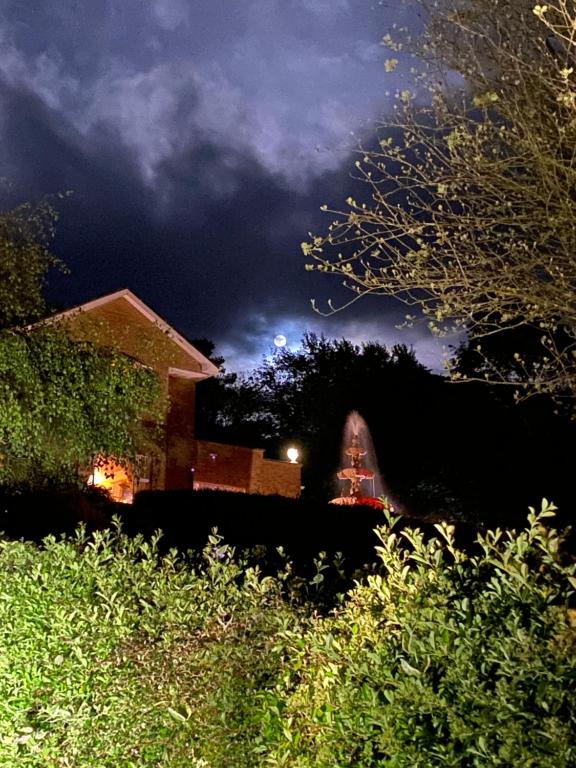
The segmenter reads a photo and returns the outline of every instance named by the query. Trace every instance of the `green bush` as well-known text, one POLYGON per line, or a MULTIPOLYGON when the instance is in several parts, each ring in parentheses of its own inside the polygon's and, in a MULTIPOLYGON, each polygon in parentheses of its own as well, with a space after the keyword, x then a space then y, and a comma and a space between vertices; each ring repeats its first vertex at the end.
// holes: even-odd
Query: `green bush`
POLYGON ((558 535, 543 525, 554 508, 545 504, 539 516, 531 511, 528 528, 521 533, 487 532, 472 555, 456 549, 449 526, 438 526, 439 538, 428 540, 417 530, 395 531, 393 519, 379 530, 382 572, 356 585, 328 615, 290 600, 290 571, 268 578, 241 560, 213 533, 201 559, 185 560, 172 552, 160 557, 156 540, 132 539, 117 531, 59 540, 48 538, 41 547, 26 542, 0 541, 0 767, 9 768, 327 768, 395 766, 529 766, 567 768, 576 764, 576 635, 570 603, 576 588, 575 564, 564 562, 558 535))
POLYGON ((545 502, 539 516, 531 510, 528 529, 517 535, 497 530, 479 538, 479 552, 471 557, 453 546, 453 529, 445 525, 436 526, 442 538, 425 541, 419 530, 405 530, 400 537, 391 528, 381 528, 379 552, 385 571, 353 590, 340 611, 313 626, 304 639, 294 632, 286 646, 291 649, 282 685, 274 692, 277 711, 275 745, 271 747, 270 766, 373 768, 377 766, 530 766, 562 768, 576 765, 576 670, 574 614, 568 607, 576 588, 575 565, 563 565, 557 533, 544 527, 542 520, 555 510, 545 502))
POLYGON ((42 548, 23 542, 2 541, 0 552, 0 766, 8 768, 61 768, 65 767, 132 768, 143 766, 251 766, 258 720, 252 713, 260 708, 261 692, 280 671, 280 658, 273 641, 280 628, 297 626, 298 616, 281 601, 278 580, 261 577, 257 570, 234 562, 231 551, 212 535, 201 566, 194 568, 172 553, 159 558, 156 541, 147 544, 140 536, 132 540, 117 532, 96 533, 88 540, 80 533, 75 540, 46 539, 42 548))

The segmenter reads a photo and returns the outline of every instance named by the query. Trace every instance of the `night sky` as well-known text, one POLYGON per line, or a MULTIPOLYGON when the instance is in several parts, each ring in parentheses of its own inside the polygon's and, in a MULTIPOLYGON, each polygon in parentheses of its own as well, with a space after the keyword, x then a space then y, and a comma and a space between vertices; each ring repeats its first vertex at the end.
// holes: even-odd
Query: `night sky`
POLYGON ((375 296, 326 319, 313 312, 310 299, 343 298, 338 279, 306 272, 300 246, 309 231, 321 233, 331 219, 319 210, 323 202, 338 208, 355 187, 350 175, 358 140, 370 140, 375 120, 389 112, 400 75, 385 74, 383 63, 388 54, 379 41, 393 25, 412 21, 405 10, 386 7, 374 0, 76 0, 3 0, 0 6, 0 174, 13 186, 3 193, 3 205, 70 190, 74 195, 57 203, 61 215, 55 249, 70 268, 69 276, 52 276, 48 296, 57 305, 71 306, 127 286, 187 337, 210 337, 233 370, 249 370, 271 349, 275 334, 283 333, 294 347, 305 330, 323 332, 330 337, 413 344, 422 363, 438 368, 441 347, 422 326, 407 332, 394 328, 406 313, 403 306, 375 296))

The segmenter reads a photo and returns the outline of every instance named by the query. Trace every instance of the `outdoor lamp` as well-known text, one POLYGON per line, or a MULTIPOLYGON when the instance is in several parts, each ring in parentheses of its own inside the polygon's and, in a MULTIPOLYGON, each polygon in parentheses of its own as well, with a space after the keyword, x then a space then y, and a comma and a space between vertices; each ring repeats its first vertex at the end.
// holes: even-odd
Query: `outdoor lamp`
POLYGON ((297 463, 299 457, 299 453, 298 449, 294 447, 290 447, 287 451, 287 456, 290 462, 294 464, 297 463))

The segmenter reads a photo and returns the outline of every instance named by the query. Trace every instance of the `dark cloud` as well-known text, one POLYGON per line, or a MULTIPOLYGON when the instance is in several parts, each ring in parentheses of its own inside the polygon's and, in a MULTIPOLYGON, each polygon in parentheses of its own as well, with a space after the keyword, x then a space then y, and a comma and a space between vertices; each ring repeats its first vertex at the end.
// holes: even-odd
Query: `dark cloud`
POLYGON ((439 355, 422 329, 403 338, 394 328, 403 310, 386 300, 359 302, 349 311, 325 319, 312 311, 309 298, 339 295, 339 286, 323 277, 305 272, 299 245, 309 231, 321 231, 328 222, 319 205, 342 202, 351 191, 351 152, 357 139, 387 105, 379 36, 387 29, 376 5, 348 0, 245 0, 240 4, 221 0, 108 0, 79 10, 76 0, 20 3, 13 0, 0 9, 0 173, 14 182, 14 197, 32 198, 73 189, 73 196, 63 201, 56 248, 71 269, 71 275, 52 279, 51 296, 56 303, 71 305, 127 285, 186 335, 212 337, 237 369, 250 367, 268 350, 275 334, 282 331, 294 345, 306 329, 324 332, 330 336, 414 343, 429 363, 439 355))

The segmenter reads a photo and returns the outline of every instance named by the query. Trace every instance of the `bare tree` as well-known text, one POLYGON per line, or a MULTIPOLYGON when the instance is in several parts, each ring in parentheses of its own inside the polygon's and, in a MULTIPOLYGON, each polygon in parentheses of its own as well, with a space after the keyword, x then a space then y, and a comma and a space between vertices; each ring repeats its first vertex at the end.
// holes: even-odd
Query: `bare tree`
POLYGON ((512 350, 513 366, 496 367, 486 356, 481 378, 515 385, 524 395, 541 392, 574 398, 576 385, 576 5, 566 0, 533 7, 522 0, 473 0, 458 3, 439 1, 431 11, 419 52, 428 65, 423 79, 428 99, 402 91, 394 117, 381 126, 379 145, 362 150, 356 171, 369 193, 363 202, 348 197, 346 210, 330 211, 335 217, 325 236, 314 236, 302 249, 312 260, 307 268, 341 275, 356 299, 368 293, 394 296, 422 312, 437 335, 462 329, 481 350, 484 337, 517 327, 537 328, 542 350, 531 360, 512 350), (462 76, 463 87, 457 87, 455 71, 462 76))

